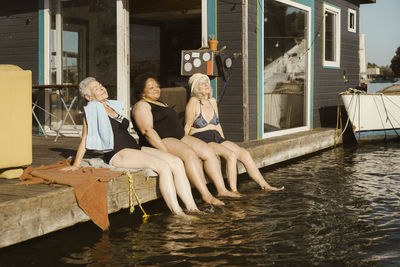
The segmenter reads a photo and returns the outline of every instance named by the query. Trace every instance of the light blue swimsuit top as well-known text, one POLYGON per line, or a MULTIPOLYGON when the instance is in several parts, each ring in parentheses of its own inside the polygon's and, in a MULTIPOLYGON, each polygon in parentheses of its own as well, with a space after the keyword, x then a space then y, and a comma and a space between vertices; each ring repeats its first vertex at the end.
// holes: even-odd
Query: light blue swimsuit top
POLYGON ((201 106, 203 105, 201 101, 202 100, 198 100, 200 101, 200 113, 198 117, 195 120, 193 124, 193 127, 196 128, 203 128, 210 124, 214 125, 218 125, 220 123, 216 113, 214 109, 214 114, 212 120, 211 118, 210 122, 206 122, 208 121, 203 117, 202 112, 201 106))

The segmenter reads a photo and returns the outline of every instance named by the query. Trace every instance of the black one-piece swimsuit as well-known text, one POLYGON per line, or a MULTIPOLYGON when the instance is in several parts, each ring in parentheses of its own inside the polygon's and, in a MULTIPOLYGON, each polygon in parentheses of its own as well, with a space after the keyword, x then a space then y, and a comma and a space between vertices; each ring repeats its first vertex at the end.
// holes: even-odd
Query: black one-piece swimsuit
POLYGON ((121 150, 127 148, 136 149, 140 150, 141 149, 141 145, 140 145, 136 142, 135 138, 130 135, 127 129, 128 129, 129 125, 129 121, 125 118, 121 116, 117 117, 119 118, 113 118, 109 117, 114 137, 114 147, 112 151, 104 153, 104 158, 105 162, 109 163, 110 159, 117 153, 121 150))
MULTIPOLYGON (((183 138, 185 134, 184 129, 182 125, 179 120, 177 112, 171 108, 162 106, 148 102, 146 102, 150 104, 153 118, 153 129, 157 132, 161 139, 169 137, 177 138, 179 140, 183 138)), ((152 147, 151 145, 141 133, 135 123, 132 118, 134 129, 137 133, 139 137, 139 144, 143 146, 147 146, 152 147)))

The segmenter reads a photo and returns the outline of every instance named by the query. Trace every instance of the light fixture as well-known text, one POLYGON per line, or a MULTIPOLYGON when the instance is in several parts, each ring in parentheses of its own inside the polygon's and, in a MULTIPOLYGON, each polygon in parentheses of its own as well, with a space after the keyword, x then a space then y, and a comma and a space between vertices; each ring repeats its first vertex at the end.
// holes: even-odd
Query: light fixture
POLYGON ((229 57, 225 59, 224 62, 225 66, 227 69, 231 68, 232 64, 232 59, 229 57))

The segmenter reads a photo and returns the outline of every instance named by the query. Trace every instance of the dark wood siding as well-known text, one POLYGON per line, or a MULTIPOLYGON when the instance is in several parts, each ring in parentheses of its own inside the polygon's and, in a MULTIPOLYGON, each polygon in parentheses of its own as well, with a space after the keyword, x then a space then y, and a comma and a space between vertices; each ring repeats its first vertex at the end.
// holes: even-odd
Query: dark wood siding
MULTIPOLYGON (((241 56, 234 61, 231 70, 231 74, 224 97, 220 104, 219 109, 222 127, 223 127, 226 138, 233 141, 243 141, 243 111, 242 106, 243 102, 242 85, 242 58, 241 56)), ((242 52, 242 11, 241 4, 234 5, 227 2, 217 1, 217 36, 219 43, 219 48, 225 45, 227 46, 226 53, 229 54, 242 52)), ((224 84, 222 79, 218 78, 218 94, 222 92, 224 84)))
POLYGON ((17 65, 23 69, 32 71, 32 83, 38 83, 38 5, 38 1, 26 1, 2 0, 0 3, 0 64, 12 64, 17 65))
POLYGON ((326 2, 341 9, 341 33, 340 68, 336 69, 324 68, 322 64, 322 15, 323 1, 319 0, 315 2, 315 34, 320 33, 320 37, 316 36, 314 44, 314 70, 313 127, 335 127, 336 121, 336 110, 338 99, 338 94, 350 87, 355 87, 359 85, 359 6, 348 1, 336 0, 325 1, 326 2), (357 29, 356 33, 348 32, 348 9, 350 8, 357 11, 357 29), (344 81, 344 71, 346 72, 347 84, 344 81))
POLYGON ((249 139, 257 139, 257 9, 258 1, 249 1, 248 4, 248 54, 248 74, 249 108, 249 139))

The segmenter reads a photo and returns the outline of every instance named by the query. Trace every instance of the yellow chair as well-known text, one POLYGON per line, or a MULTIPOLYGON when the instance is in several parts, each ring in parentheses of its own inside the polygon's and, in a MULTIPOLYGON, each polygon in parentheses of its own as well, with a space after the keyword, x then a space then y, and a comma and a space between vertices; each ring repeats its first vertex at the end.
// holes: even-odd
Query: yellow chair
POLYGON ((30 165, 32 162, 32 74, 30 70, 23 70, 19 67, 14 65, 8 65, 0 64, 0 155, 0 178, 18 178, 22 172, 22 166, 30 165))

